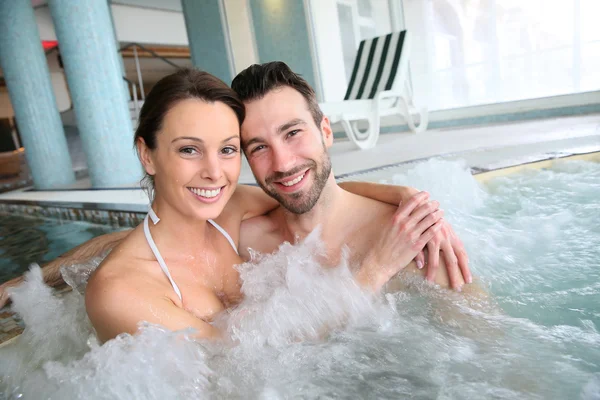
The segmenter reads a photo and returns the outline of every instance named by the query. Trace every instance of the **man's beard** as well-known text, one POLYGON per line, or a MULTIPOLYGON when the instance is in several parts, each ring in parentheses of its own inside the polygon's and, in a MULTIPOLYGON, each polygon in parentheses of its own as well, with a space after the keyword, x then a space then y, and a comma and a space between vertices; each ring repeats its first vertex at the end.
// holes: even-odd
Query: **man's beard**
POLYGON ((303 214, 311 210, 315 205, 319 199, 328 179, 332 169, 330 158, 325 150, 321 159, 320 167, 314 160, 310 161, 285 173, 276 173, 270 176, 265 180, 265 184, 258 182, 260 187, 269 195, 276 200, 285 208, 289 211, 295 214, 303 214), (282 195, 273 188, 272 183, 276 180, 281 180, 294 175, 305 169, 311 169, 315 174, 314 182, 308 192, 301 191, 285 195, 282 195))

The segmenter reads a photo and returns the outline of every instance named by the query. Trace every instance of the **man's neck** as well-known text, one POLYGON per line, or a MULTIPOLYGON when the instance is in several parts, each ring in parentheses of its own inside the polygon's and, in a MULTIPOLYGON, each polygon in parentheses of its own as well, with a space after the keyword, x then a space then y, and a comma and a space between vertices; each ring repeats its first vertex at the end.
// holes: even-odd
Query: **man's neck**
POLYGON ((332 172, 316 204, 309 212, 302 214, 295 214, 283 209, 282 214, 281 228, 286 240, 293 242, 296 238, 303 239, 320 225, 322 232, 323 237, 328 236, 328 232, 334 228, 338 219, 338 212, 344 208, 342 206, 348 193, 338 186, 332 172))

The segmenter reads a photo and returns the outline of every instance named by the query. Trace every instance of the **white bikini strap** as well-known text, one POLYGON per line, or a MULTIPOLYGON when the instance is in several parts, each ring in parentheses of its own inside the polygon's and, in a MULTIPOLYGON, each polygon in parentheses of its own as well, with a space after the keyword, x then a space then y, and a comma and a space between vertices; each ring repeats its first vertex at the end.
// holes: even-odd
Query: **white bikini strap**
POLYGON ((149 245, 161 268, 167 277, 172 285, 174 290, 180 299, 182 301, 182 296, 180 290, 177 285, 174 281, 168 269, 166 264, 159 251, 153 239, 149 229, 148 219, 149 215, 155 225, 159 220, 159 219, 151 208, 144 220, 144 231, 146 239, 149 245))
POLYGON ((160 220, 160 219, 157 215, 152 208, 153 207, 149 207, 148 215, 149 215, 152 220, 153 224, 156 225, 160 220))
POLYGON ((219 232, 221 232, 231 245, 235 252, 239 255, 237 248, 237 247, 234 242, 230 235, 220 226, 215 222, 214 221, 209 219, 208 222, 212 224, 219 232))

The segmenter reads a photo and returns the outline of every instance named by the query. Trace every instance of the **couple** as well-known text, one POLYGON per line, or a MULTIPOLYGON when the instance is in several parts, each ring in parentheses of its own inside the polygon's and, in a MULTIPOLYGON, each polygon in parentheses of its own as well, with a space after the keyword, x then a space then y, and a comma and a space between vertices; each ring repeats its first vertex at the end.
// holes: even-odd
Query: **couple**
POLYGON ((358 286, 376 292, 401 270, 420 273, 444 287, 459 288, 472 281, 463 245, 445 221, 437 202, 429 201, 427 193, 404 187, 359 183, 336 184, 327 151, 334 139, 328 119, 320 111, 313 89, 283 62, 272 62, 247 68, 233 80, 232 89, 212 75, 197 70, 182 70, 160 80, 150 92, 141 111, 134 140, 151 189, 151 208, 143 224, 131 231, 104 235, 80 246, 43 269, 45 278, 50 284, 57 283, 60 265, 83 262, 112 248, 110 253, 90 278, 85 295, 86 309, 100 340, 104 342, 124 332, 136 333, 139 321, 149 321, 173 330, 194 327, 198 337, 217 338, 221 333, 210 323, 216 315, 239 302, 242 296, 238 271, 233 267, 250 257, 249 248, 266 254, 275 251, 281 243, 302 239, 319 226, 326 251, 322 265, 337 266, 347 245, 349 263, 358 286), (242 150, 247 157, 254 175, 262 190, 249 186, 237 186, 242 150), (425 246, 428 251, 428 268, 423 270, 425 246))

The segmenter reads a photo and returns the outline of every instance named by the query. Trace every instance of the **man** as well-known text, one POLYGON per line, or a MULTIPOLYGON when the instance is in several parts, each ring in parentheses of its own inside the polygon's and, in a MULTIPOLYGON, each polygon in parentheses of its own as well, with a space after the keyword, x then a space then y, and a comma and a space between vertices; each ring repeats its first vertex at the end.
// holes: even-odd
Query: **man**
MULTIPOLYGON (((328 263, 337 264, 344 246, 348 245, 351 264, 364 264, 367 254, 379 256, 366 260, 378 268, 398 262, 396 258, 401 248, 396 243, 417 246, 416 239, 406 236, 416 228, 402 223, 417 206, 425 201, 427 195, 408 188, 402 199, 406 203, 400 208, 351 194, 340 188, 335 181, 327 149, 332 144, 333 135, 328 119, 320 112, 314 91, 303 79, 294 73, 282 61, 248 67, 233 80, 232 87, 241 97, 247 108, 241 134, 244 150, 257 181, 266 192, 279 201, 280 206, 268 215, 247 220, 242 223, 239 248, 241 257, 248 259, 248 248, 270 253, 284 242, 303 238, 318 226, 322 227, 322 239, 326 243, 328 263), (397 240, 405 236, 406 240, 397 240)), ((467 257, 461 242, 454 234, 450 226, 444 222, 427 245, 428 253, 427 279, 448 286, 458 289, 471 280, 467 257), (446 267, 438 274, 440 250, 444 255, 446 267)), ((44 278, 49 285, 61 284, 60 266, 84 262, 115 247, 130 231, 123 231, 95 238, 60 257, 43 268, 44 278)), ((378 274, 364 273, 356 277, 360 283, 377 291, 387 280, 378 274)), ((20 284, 22 277, 0 285, 0 308, 9 300, 5 288, 20 284)), ((408 269, 416 272, 424 267, 424 255, 420 254, 408 269)), ((432 213, 439 204, 429 201, 423 210, 432 213)), ((395 191, 388 200, 391 204, 397 200, 395 191)), ((411 261, 406 259, 403 266, 411 261)))
MULTIPOLYGON (((305 237, 317 227, 321 226, 321 237, 326 245, 328 261, 336 265, 345 245, 349 248, 350 265, 364 264, 365 257, 380 254, 371 262, 383 266, 396 262, 386 241, 390 235, 401 235, 412 228, 404 215, 396 207, 350 193, 340 188, 335 181, 327 149, 333 142, 333 134, 329 121, 319 108, 314 91, 305 80, 293 72, 281 61, 252 66, 241 72, 232 82, 232 88, 238 93, 246 108, 246 117, 241 129, 242 146, 257 182, 266 192, 280 203, 279 207, 267 215, 251 219, 242 225, 239 248, 242 256, 248 258, 248 248, 265 253, 273 252, 284 241, 292 242, 305 237)), ((428 279, 433 281, 439 262, 440 249, 446 258, 448 277, 443 272, 435 282, 460 290, 465 282, 471 283, 467 257, 462 245, 446 223, 428 244, 429 256, 428 279)), ((360 279, 377 291, 386 281, 363 275, 360 279)), ((417 194, 411 198, 406 206, 413 206, 424 199, 425 194, 417 194)), ((409 269, 416 273, 417 267, 413 262, 409 269)), ((431 201, 430 206, 434 208, 438 205, 431 201)))

